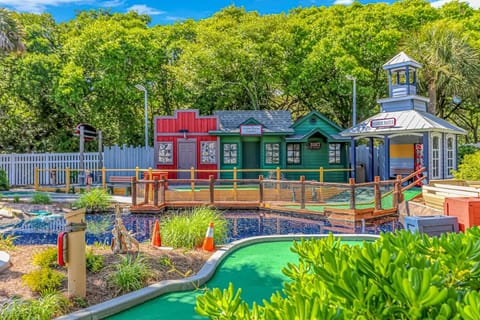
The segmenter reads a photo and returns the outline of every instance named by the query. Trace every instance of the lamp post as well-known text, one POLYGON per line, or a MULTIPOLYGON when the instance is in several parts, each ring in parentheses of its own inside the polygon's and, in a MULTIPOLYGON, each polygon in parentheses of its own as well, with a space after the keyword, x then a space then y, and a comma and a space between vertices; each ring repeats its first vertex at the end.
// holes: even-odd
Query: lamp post
POLYGON ((144 108, 145 126, 145 147, 149 146, 148 145, 148 94, 147 89, 142 85, 138 84, 134 86, 139 90, 144 92, 144 108))
MULTIPOLYGON (((353 75, 348 75, 345 77, 349 80, 353 81, 353 97, 352 116, 352 127, 356 126, 356 79, 353 75)), ((351 177, 355 179, 356 177, 356 171, 355 173, 356 165, 356 160, 355 141, 354 136, 352 136, 351 139, 351 146, 350 155, 351 169, 352 169, 351 173, 351 177)))

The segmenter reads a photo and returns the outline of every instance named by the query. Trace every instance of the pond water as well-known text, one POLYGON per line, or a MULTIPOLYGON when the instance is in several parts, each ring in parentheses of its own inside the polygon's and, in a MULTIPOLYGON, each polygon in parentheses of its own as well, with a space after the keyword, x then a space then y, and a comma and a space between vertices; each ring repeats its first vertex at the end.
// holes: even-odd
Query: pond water
MULTIPOLYGON (((248 212, 239 211, 231 212, 227 211, 223 213, 229 224, 228 242, 253 236, 284 234, 325 234, 330 232, 339 234, 344 233, 359 233, 378 234, 382 232, 392 231, 400 227, 396 219, 380 220, 373 223, 347 226, 343 224, 340 226, 334 225, 320 217, 310 216, 300 216, 258 211, 248 212)), ((62 214, 44 215, 0 227, 0 234, 17 236, 14 243, 18 245, 33 244, 56 244, 58 233, 65 230, 65 220, 62 214)), ((91 245, 96 242, 106 244, 110 244, 112 236, 111 231, 113 227, 114 219, 114 214, 86 214, 87 227, 86 238, 87 244, 91 245)), ((164 217, 157 215, 123 214, 122 218, 126 229, 130 231, 137 240, 141 242, 149 240, 156 220, 164 217)))

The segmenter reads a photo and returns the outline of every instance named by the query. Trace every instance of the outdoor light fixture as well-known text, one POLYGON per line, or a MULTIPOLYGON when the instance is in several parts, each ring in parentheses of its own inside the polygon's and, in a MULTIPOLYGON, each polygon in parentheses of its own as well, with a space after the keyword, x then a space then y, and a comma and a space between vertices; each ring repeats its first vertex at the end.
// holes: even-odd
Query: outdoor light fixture
POLYGON ((187 139, 187 136, 186 135, 188 131, 187 129, 180 129, 179 132, 182 133, 183 133, 184 137, 184 139, 187 139))
POLYGON ((142 85, 138 84, 134 86, 139 90, 144 92, 144 107, 145 125, 145 147, 149 146, 148 145, 148 94, 147 89, 142 85))

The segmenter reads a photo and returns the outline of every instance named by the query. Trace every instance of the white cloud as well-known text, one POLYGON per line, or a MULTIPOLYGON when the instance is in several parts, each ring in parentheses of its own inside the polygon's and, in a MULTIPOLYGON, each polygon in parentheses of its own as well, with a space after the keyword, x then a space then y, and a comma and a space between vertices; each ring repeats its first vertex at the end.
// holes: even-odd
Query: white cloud
POLYGON ((126 3, 125 2, 124 0, 110 0, 108 1, 104 1, 100 4, 102 8, 103 7, 108 8, 112 8, 122 6, 126 3))
MULTIPOLYGON (((451 1, 452 0, 437 0, 439 1, 435 1, 431 2, 431 6, 436 7, 434 8, 439 8, 445 4, 451 1)), ((475 9, 476 9, 480 8, 480 0, 471 0, 467 1, 464 1, 469 4, 469 6, 475 9)))
POLYGON ((11 8, 15 10, 20 12, 41 13, 45 12, 46 7, 51 6, 76 5, 83 4, 93 4, 96 2, 93 0, 29 0, 25 1, 17 0, 0 0, 0 6, 11 8))
POLYGON ((135 11, 139 13, 140 14, 145 14, 153 16, 154 15, 161 15, 166 13, 150 7, 149 7, 146 5, 134 5, 128 8, 127 7, 127 11, 135 11))
POLYGON ((335 0, 334 3, 334 5, 351 5, 353 2, 353 0, 335 0))

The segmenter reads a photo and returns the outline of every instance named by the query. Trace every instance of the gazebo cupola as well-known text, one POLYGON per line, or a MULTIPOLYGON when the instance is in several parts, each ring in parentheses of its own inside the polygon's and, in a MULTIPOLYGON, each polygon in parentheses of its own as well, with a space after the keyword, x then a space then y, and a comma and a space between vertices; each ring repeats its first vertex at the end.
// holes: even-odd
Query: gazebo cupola
POLYGON ((386 112, 406 110, 426 111, 428 100, 427 98, 416 96, 417 92, 417 71, 422 65, 403 52, 401 52, 398 54, 383 65, 383 69, 388 72, 389 96, 388 98, 379 100, 382 112, 386 112))

